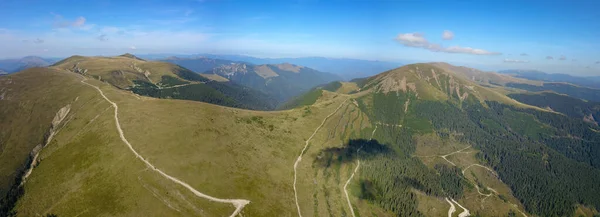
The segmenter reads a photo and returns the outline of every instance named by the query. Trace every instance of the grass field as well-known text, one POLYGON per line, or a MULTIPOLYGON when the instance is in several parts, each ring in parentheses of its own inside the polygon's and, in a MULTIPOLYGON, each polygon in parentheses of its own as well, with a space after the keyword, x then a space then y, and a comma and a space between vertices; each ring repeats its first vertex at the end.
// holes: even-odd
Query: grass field
MULTIPOLYGON (((341 193, 343 180, 347 179, 354 164, 338 164, 333 171, 316 171, 312 164, 315 154, 325 148, 339 146, 347 139, 360 137, 360 131, 368 126, 368 122, 355 105, 345 100, 349 97, 325 91, 315 104, 296 109, 276 112, 264 112, 236 109, 198 102, 140 97, 96 80, 87 80, 92 84, 100 87, 106 96, 119 106, 119 118, 125 135, 137 152, 161 170, 188 183, 203 193, 221 198, 243 198, 252 202, 241 211, 244 216, 295 216, 292 185, 293 177, 292 165, 307 139, 326 116, 343 102, 344 106, 313 139, 302 163, 299 167, 299 202, 308 214, 314 209, 313 188, 309 183, 313 183, 315 173, 334 173, 330 180, 323 179, 323 190, 317 193, 323 198, 319 204, 335 203, 333 211, 335 215, 348 212, 341 193), (337 196, 324 198, 330 191, 337 196)), ((130 216, 171 216, 184 215, 221 216, 230 214, 234 209, 231 205, 212 202, 196 197, 186 190, 148 169, 120 140, 116 130, 113 109, 96 91, 80 82, 81 78, 73 73, 56 70, 41 70, 34 72, 23 72, 7 77, 15 80, 19 76, 47 76, 57 79, 57 83, 52 83, 65 99, 61 101, 54 99, 47 103, 57 108, 49 110, 46 121, 40 120, 40 125, 48 125, 57 109, 71 102, 72 109, 59 133, 40 155, 40 162, 24 186, 25 193, 20 199, 16 207, 18 214, 25 216, 55 213, 60 216, 91 215, 130 216)), ((44 95, 41 88, 27 93, 44 95)), ((31 149, 23 147, 22 155, 26 157, 31 149)), ((29 86, 8 86, 27 90, 29 86)), ((46 127, 33 132, 42 135, 46 127)))
MULTIPOLYGON (((297 168, 297 188, 298 204, 303 216, 352 216, 344 192, 344 185, 358 164, 348 144, 352 139, 369 139, 375 128, 365 111, 369 111, 373 105, 362 103, 374 100, 369 90, 350 95, 358 87, 344 82, 335 92, 320 90, 299 99, 297 108, 280 111, 253 111, 226 107, 195 101, 160 99, 136 95, 89 75, 87 83, 99 87, 106 97, 118 105, 118 118, 125 137, 136 151, 156 168, 186 183, 202 193, 219 198, 250 200, 241 212, 242 216, 298 216, 293 187, 295 162, 309 137, 314 133, 297 168), (315 131, 323 122, 323 127, 315 131)), ((20 216, 34 216, 52 213, 63 216, 229 216, 235 208, 229 204, 214 202, 201 198, 149 168, 123 143, 117 131, 113 108, 95 89, 80 82, 83 76, 58 68, 29 70, 0 78, 0 109, 2 133, 0 137, 1 186, 4 192, 14 184, 15 173, 7 173, 23 168, 33 147, 40 143, 57 110, 70 103, 71 110, 53 140, 40 152, 40 161, 24 185, 24 193, 14 208, 20 216)), ((413 156, 432 169, 438 163, 465 169, 464 178, 470 184, 464 188, 463 197, 457 201, 473 214, 479 213, 492 216, 504 216, 511 210, 523 210, 522 206, 503 182, 491 172, 474 164, 484 164, 476 158, 477 150, 453 138, 460 133, 446 132, 449 136, 443 139, 433 132, 429 123, 407 116, 406 127, 422 133, 411 138, 417 146, 413 156), (474 186, 480 187, 481 193, 492 196, 482 196, 474 186)), ((348 186, 350 202, 357 216, 395 216, 367 200, 361 199, 360 168, 348 186)), ((427 216, 447 216, 449 205, 444 198, 431 196, 412 188, 418 200, 418 210, 427 216)), ((580 206, 577 213, 594 213, 588 208, 580 206)), ((458 207, 455 216, 463 210, 458 207)))

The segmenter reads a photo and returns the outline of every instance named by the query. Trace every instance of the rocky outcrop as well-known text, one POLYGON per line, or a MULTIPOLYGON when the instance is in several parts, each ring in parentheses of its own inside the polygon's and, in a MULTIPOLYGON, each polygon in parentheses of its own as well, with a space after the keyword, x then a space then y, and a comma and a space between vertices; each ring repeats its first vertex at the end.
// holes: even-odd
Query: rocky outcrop
POLYGON ((84 75, 86 74, 88 70, 87 69, 83 69, 78 67, 79 63, 78 63, 74 64, 74 65, 72 69, 73 72, 84 75))
POLYGON ((233 64, 225 65, 212 69, 212 73, 220 75, 229 79, 236 74, 239 73, 245 74, 248 73, 249 66, 245 64, 241 63, 231 63, 233 64))
POLYGON ((70 111, 71 106, 72 105, 68 104, 57 112, 51 123, 50 128, 44 136, 42 143, 34 147, 30 154, 30 158, 31 160, 29 166, 23 176, 20 185, 24 184, 29 176, 32 172, 33 168, 37 165, 39 161, 38 158, 39 154, 43 148, 49 144, 57 132, 59 127, 59 126, 66 117, 70 111))
POLYGON ((140 73, 144 75, 146 79, 152 83, 155 83, 148 77, 152 74, 151 73, 149 70, 145 70, 139 67, 133 62, 132 63, 130 66, 131 68, 140 73))
POLYGON ((583 117, 583 120, 586 122, 596 125, 598 125, 598 124, 592 114, 591 113, 583 117))

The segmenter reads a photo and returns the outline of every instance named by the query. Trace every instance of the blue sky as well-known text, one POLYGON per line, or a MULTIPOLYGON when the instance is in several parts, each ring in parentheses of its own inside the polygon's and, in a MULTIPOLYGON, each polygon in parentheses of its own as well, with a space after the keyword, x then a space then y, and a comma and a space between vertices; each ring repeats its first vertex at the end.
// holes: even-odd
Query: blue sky
POLYGON ((362 1, 358 0, 332 1, 299 0, 259 1, 226 0, 136 1, 64 1, 0 0, 0 59, 32 55, 51 57, 64 57, 76 54, 85 55, 115 55, 127 52, 140 54, 159 53, 179 53, 183 54, 202 53, 241 54, 262 57, 294 57, 315 56, 410 62, 442 61, 489 70, 512 69, 536 69, 549 72, 582 75, 600 75, 600 12, 600 1, 589 0, 573 1, 546 0, 542 1, 390 1, 362 1))

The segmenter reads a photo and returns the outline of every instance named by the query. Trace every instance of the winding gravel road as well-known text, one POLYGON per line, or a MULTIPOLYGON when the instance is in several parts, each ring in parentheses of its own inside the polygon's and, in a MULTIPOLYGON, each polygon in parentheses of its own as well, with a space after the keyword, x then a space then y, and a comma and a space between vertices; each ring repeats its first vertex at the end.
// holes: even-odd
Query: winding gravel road
POLYGON ((456 210, 455 205, 447 198, 444 199, 450 204, 450 207, 448 211, 448 217, 452 217, 452 215, 456 210))
POLYGON ((459 206, 459 207, 463 209, 463 213, 462 211, 459 215, 459 217, 465 217, 470 216, 470 214, 469 210, 464 207, 457 202, 453 199, 450 200, 459 206))
POLYGON ((96 89, 105 100, 111 104, 114 109, 114 117, 116 125, 117 130, 121 139, 129 148, 134 154, 138 158, 143 162, 150 168, 162 175, 164 177, 186 188, 190 191, 197 196, 211 201, 223 203, 228 203, 233 205, 237 209, 229 216, 232 217, 237 216, 245 206, 251 202, 249 200, 239 199, 222 199, 210 196, 202 193, 192 187, 188 184, 182 181, 163 172, 162 170, 158 169, 148 161, 143 158, 132 146, 125 137, 119 121, 118 114, 118 105, 106 97, 102 90, 98 87, 88 83, 84 81, 88 80, 84 76, 84 80, 81 81, 82 83, 87 85, 96 89))
MULTIPOLYGON (((355 217, 355 213, 352 206, 348 195, 347 186, 353 178, 355 174, 358 170, 360 166, 360 160, 358 157, 359 150, 362 149, 362 145, 357 151, 357 166, 354 171, 351 175, 347 181, 344 186, 344 190, 347 202, 349 207, 351 211, 352 216, 355 217)), ((370 140, 372 140, 374 134, 377 128, 377 124, 372 132, 372 134, 370 140)))
POLYGON ((305 145, 297 159, 294 164, 294 179, 293 186, 295 199, 295 203, 297 207, 298 217, 302 217, 298 200, 296 184, 297 182, 297 167, 300 162, 301 162, 302 158, 302 156, 306 150, 308 146, 310 141, 316 134, 324 125, 327 120, 328 119, 336 113, 344 104, 347 100, 344 100, 333 112, 323 119, 323 120, 320 126, 318 126, 311 136, 305 141, 305 145))

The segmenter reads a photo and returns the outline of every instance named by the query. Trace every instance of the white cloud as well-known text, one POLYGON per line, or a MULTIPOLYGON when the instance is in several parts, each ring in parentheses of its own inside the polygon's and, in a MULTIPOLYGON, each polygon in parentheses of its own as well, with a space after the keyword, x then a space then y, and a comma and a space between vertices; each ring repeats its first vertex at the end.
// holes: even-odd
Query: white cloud
POLYGON ((481 49, 474 48, 468 47, 462 47, 458 46, 444 47, 438 44, 430 43, 422 34, 418 33, 403 33, 405 34, 400 34, 394 39, 398 42, 405 46, 410 47, 424 48, 433 52, 456 53, 468 54, 479 55, 499 55, 502 53, 497 52, 493 52, 481 49))
POLYGON ((33 42, 37 44, 45 43, 44 42, 44 40, 43 40, 39 38, 38 38, 33 41, 33 42))
POLYGON ((552 60, 555 59, 551 56, 547 56, 546 59, 548 60, 552 60))
POLYGON ((504 59, 504 62, 507 63, 529 63, 529 61, 528 60, 524 60, 510 59, 504 59))
POLYGON ((133 46, 128 47, 132 50, 135 50, 138 49, 134 46, 133 46))
POLYGON ((492 52, 480 49, 472 48, 468 47, 450 46, 452 47, 445 48, 443 52, 454 53, 462 53, 480 55, 498 55, 501 53, 496 52, 492 52))
POLYGON ((442 35, 442 39, 447 40, 452 40, 454 38, 454 34, 453 32, 448 30, 444 30, 443 34, 442 35))
POLYGON ((566 60, 566 57, 564 55, 560 57, 559 60, 566 60))
POLYGON ((396 40, 406 46, 415 47, 423 47, 429 44, 429 42, 424 38, 422 34, 418 33, 407 33, 403 34, 399 34, 396 38, 396 40))
POLYGON ((528 54, 526 53, 521 53, 520 56, 528 56, 528 54))

